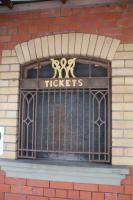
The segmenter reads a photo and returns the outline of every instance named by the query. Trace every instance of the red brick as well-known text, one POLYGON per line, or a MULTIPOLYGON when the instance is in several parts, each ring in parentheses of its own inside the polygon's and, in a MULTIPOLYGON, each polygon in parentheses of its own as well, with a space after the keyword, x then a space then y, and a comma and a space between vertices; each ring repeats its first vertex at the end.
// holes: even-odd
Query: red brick
POLYGON ((112 194, 108 193, 106 194, 105 195, 105 200, 117 200, 118 198, 117 199, 117 194, 113 194, 112 192, 112 194))
POLYGON ((11 36, 0 36, 0 41, 4 42, 8 42, 11 41, 11 36))
POLYGON ((122 184, 127 185, 132 183, 132 177, 131 176, 127 176, 126 178, 122 180, 122 184))
POLYGON ((28 194, 32 194, 32 187, 28 186, 18 185, 11 185, 11 192, 13 193, 17 193, 28 194))
MULTIPOLYGON (((4 176, 5 174, 6 173, 2 170, 0 170, 0 176, 4 176)), ((0 44, 0 46, 1 46, 1 45, 0 44)))
POLYGON ((128 194, 133 194, 133 185, 129 186, 130 185, 125 185, 125 193, 128 194))
POLYGON ((133 176, 131 176, 131 184, 133 184, 133 176))
POLYGON ((15 41, 20 42, 28 41, 31 37, 30 34, 16 34, 18 35, 14 35, 11 37, 11 41, 15 41))
POLYGON ((67 199, 65 198, 51 198, 48 200, 68 200, 68 197, 67 199))
POLYGON ((121 43, 130 43, 131 42, 133 37, 131 36, 133 35, 124 35, 124 34, 120 36, 117 38, 121 40, 121 43))
POLYGON ((12 49, 16 46, 14 45, 17 45, 17 42, 9 42, 11 43, 7 43, 7 49, 12 49))
POLYGON ((114 192, 118 193, 122 193, 124 191, 124 187, 123 186, 119 186, 105 185, 99 185, 99 191, 102 192, 112 192, 116 193, 114 192))
POLYGON ((16 185, 20 184, 18 185, 26 185, 26 179, 19 178, 5 177, 5 183, 7 184, 16 185))
POLYGON ((26 196, 24 195, 16 194, 6 193, 5 196, 5 200, 26 200, 26 196))
POLYGON ((67 197, 67 191, 65 190, 56 190, 56 197, 65 198, 67 197))
POLYGON ((60 26, 58 25, 51 24, 53 25, 48 26, 48 32, 51 33, 59 33, 60 29, 60 26))
POLYGON ((94 184, 85 184, 75 183, 74 185, 74 189, 77 190, 90 191, 98 191, 98 185, 94 184))
POLYGON ((43 26, 39 25, 41 26, 30 26, 29 29, 30 34, 31 33, 35 33, 33 34, 39 33, 39 35, 42 31, 44 35, 44 31, 45 33, 45 35, 48 31, 48 26, 43 26))
POLYGON ((47 11, 49 12, 45 11, 44 11, 40 13, 40 17, 47 17, 45 16, 52 17, 56 17, 60 16, 60 9, 52 9, 50 10, 47 11))
MULTIPOLYGON (((83 9, 83 14, 88 14, 89 13, 90 14, 103 13, 107 13, 111 12, 109 13, 115 12, 119 12, 123 11, 124 8, 124 10, 128 7, 125 6, 113 5, 108 6, 110 7, 106 6, 99 6, 97 10, 97 7, 93 6, 95 7, 87 7, 83 9)), ((81 12, 81 7, 80 10, 81 12)))
POLYGON ((80 192, 80 200, 87 200, 85 199, 90 200, 91 200, 91 192, 81 191, 80 192))
POLYGON ((43 196, 44 193, 43 188, 33 187, 32 190, 32 194, 34 195, 43 196))
POLYGON ((18 31, 17 27, 12 27, 11 29, 11 26, 8 30, 8 34, 10 35, 14 35, 15 34, 16 35, 18 31))
POLYGON ((92 200, 104 200, 104 193, 92 193, 92 200))
POLYGON ((27 199, 25 200, 48 200, 48 197, 44 197, 32 196, 27 196, 27 199))
POLYGON ((74 200, 77 199, 75 200, 79 199, 79 191, 74 191, 70 190, 69 192, 68 190, 68 198, 70 198, 74 200))
POLYGON ((72 14, 72 9, 70 8, 62 8, 61 11, 61 16, 71 16, 72 14))
POLYGON ((49 189, 45 188, 44 191, 44 196, 51 197, 55 197, 55 189, 49 189))
POLYGON ((4 183, 5 180, 5 176, 4 175, 0 175, 0 183, 4 183))
POLYGON ((128 28, 123 29, 123 34, 126 35, 127 34, 132 35, 133 33, 133 28, 132 27, 128 27, 128 28))
POLYGON ((28 179, 27 181, 27 185, 31 186, 40 187, 49 187, 49 181, 43 180, 38 180, 28 179))
POLYGON ((52 182, 51 180, 50 184, 50 188, 54 188, 65 189, 73 189, 73 183, 61 182, 52 182))
POLYGON ((129 195, 119 194, 118 196, 118 200, 131 200, 130 196, 129 195))
POLYGON ((10 192, 10 185, 2 184, 0 184, 0 192, 10 192))
POLYGON ((5 196, 4 193, 0 193, 0 200, 5 200, 5 196))
POLYGON ((125 18, 122 18, 122 19, 118 21, 118 26, 123 27, 128 27, 129 25, 129 19, 125 18))

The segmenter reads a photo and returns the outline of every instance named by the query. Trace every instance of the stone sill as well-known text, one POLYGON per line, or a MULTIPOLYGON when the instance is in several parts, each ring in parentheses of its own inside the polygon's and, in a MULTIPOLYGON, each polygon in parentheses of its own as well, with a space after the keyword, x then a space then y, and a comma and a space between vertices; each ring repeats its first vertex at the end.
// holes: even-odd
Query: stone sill
POLYGON ((0 165, 1 169, 5 171, 7 176, 10 177, 20 178, 33 179, 43 180, 56 181, 70 182, 79 183, 103 184, 110 185, 120 185, 122 179, 126 178, 125 177, 129 172, 128 167, 124 166, 99 165, 90 164, 78 166, 69 165, 51 164, 47 162, 42 162, 42 163, 34 161, 14 160, 8 160, 0 159, 0 165))

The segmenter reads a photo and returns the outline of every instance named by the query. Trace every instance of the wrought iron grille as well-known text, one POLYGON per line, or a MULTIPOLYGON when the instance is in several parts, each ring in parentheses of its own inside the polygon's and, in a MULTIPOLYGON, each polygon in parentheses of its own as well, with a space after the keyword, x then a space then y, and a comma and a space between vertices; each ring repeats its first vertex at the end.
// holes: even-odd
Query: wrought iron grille
POLYGON ((52 75, 52 70, 50 73, 50 64, 45 65, 43 64, 34 67, 26 68, 22 74, 20 94, 20 101, 21 105, 20 110, 20 129, 18 149, 18 158, 49 159, 55 159, 79 161, 100 162, 110 162, 110 137, 111 139, 110 130, 110 76, 109 67, 88 63, 90 64, 77 63, 77 67, 74 71, 78 78, 82 76, 83 80, 86 84, 83 88, 52 88, 44 88, 42 83, 44 79, 46 79, 52 75))

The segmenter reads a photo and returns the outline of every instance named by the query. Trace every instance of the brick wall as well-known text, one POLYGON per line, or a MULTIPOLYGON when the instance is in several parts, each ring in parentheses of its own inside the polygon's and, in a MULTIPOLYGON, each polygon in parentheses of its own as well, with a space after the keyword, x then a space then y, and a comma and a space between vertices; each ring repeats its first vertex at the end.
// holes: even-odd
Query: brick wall
POLYGON ((4 171, 0 171, 0 200, 68 200, 121 200, 133 200, 133 168, 130 168, 130 174, 123 180, 122 181, 120 186, 103 185, 91 184, 85 184, 66 182, 53 182, 44 180, 44 181, 28 179, 22 179, 7 177, 4 171))
MULTIPOLYGON (((133 95, 133 24, 132 20, 133 16, 133 6, 113 6, 67 8, 53 9, 40 11, 6 14, 0 14, 0 55, 1 59, 0 63, 0 126, 4 126, 5 130, 4 143, 4 155, 0 157, 9 158, 16 158, 16 154, 18 118, 18 107, 19 83, 20 65, 40 58, 51 57, 58 55, 62 55, 58 50, 65 53, 62 54, 67 56, 67 47, 68 49, 68 54, 77 56, 82 52, 83 56, 110 60, 112 68, 112 147, 112 164, 133 165, 133 95), (87 33, 89 38, 89 33, 92 34, 92 41, 91 51, 85 53, 83 49, 79 53, 79 45, 82 46, 80 42, 82 39, 80 33, 79 36, 76 51, 74 50, 73 43, 75 37, 74 34, 70 34, 69 49, 66 42, 61 45, 59 38, 60 33, 67 33, 76 32, 87 33), (44 36, 56 34, 55 36, 48 36, 48 44, 47 48, 41 49, 40 45, 40 41, 46 45, 44 36), (111 46, 113 43, 119 45, 116 51, 111 54, 111 46), (96 43, 96 48, 92 44, 96 43), (52 45, 56 45, 54 47, 51 48, 52 45), (59 46, 64 45, 63 48, 59 46), (101 51, 98 50, 100 46, 101 51), (44 50, 48 50, 49 47, 49 52, 44 50), (37 38, 34 41, 33 38, 37 38)), ((89 48, 84 41, 84 49, 89 48)), ((63 41, 67 41, 65 36, 63 41)))
POLYGON ((65 8, 45 10, 30 12, 17 13, 7 14, 0 14, 0 50, 7 49, 11 49, 18 43, 26 41, 37 37, 55 33, 72 32, 79 32, 94 33, 109 36, 120 39, 122 43, 128 43, 133 42, 133 24, 132 20, 133 16, 133 5, 125 6, 115 6, 111 5, 113 6, 109 6, 89 7, 65 8))

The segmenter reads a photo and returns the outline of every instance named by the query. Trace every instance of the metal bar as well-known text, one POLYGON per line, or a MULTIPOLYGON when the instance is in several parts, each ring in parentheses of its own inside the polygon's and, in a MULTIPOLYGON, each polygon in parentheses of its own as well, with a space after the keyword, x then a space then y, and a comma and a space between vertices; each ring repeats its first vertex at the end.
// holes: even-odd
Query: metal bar
MULTIPOLYGON (((98 125, 98 149, 100 153, 100 140, 101 132, 100 131, 101 125, 98 125)), ((100 103, 102 102, 98 101, 98 120, 102 121, 101 120, 101 118, 100 113, 101 115, 100 110, 100 103)), ((100 160, 100 155, 99 153, 98 160, 100 160)))
MULTIPOLYGON (((23 149, 23 139, 24 139, 24 127, 23 126, 24 126, 23 118, 24 118, 25 104, 24 104, 24 100, 25 100, 23 95, 23 100, 22 100, 22 126, 21 126, 21 148, 23 149)), ((21 156, 23 156, 23 151, 21 151, 21 156)), ((23 94, 24 95, 24 94, 23 94)))
MULTIPOLYGON (((37 148, 37 136, 36 138, 37 132, 37 115, 38 101, 38 93, 36 90, 36 96, 35 109, 35 123, 34 136, 34 149, 36 150, 37 148)), ((36 151, 34 153, 34 158, 36 158, 36 151)))
POLYGON ((71 111, 71 139, 70 148, 72 152, 73 137, 73 130, 72 127, 73 129, 72 122, 72 115, 73 117, 72 113, 72 109, 73 101, 72 103, 73 97, 72 99, 73 91, 72 89, 71 92, 71 107, 70 105, 71 111))
MULTIPOLYGON (((61 146, 60 141, 61 133, 60 133, 61 119, 61 109, 59 109, 59 147, 58 147, 60 151, 60 144, 61 146)), ((59 91, 59 104, 61 108, 61 88, 59 91)))
POLYGON ((65 119, 64 132, 64 151, 66 151, 66 102, 67 92, 67 88, 65 91, 65 119))
MULTIPOLYGON (((42 152, 51 153, 49 152, 56 153, 64 153, 63 149, 62 151, 60 151, 54 150, 56 151, 48 150, 49 151, 45 150, 41 151, 42 150, 34 150, 32 151, 35 152, 42 152)), ((77 151, 79 152, 68 151, 68 153, 75 154, 95 154, 93 152, 85 151, 87 152, 77 151)), ((100 152, 95 152, 96 155, 102 154, 103 156, 104 154, 108 155, 108 153, 102 152, 104 153, 100 152)), ((32 150, 30 149, 22 149, 25 151, 31 152, 32 150)), ((20 148, 19 150, 21 150, 20 148)))
POLYGON ((84 99, 85 99, 84 94, 84 89, 83 91, 83 137, 82 141, 83 139, 82 146, 82 150, 84 153, 84 141, 85 137, 84 136, 85 136, 84 127, 84 112, 85 114, 84 109, 84 104, 85 100, 84 99))
MULTIPOLYGON (((35 122, 34 118, 35 120, 35 112, 34 99, 33 100, 33 119, 32 132, 32 150, 35 150, 34 149, 34 132, 35 122)), ((34 152, 32 151, 32 157, 34 157, 34 152)), ((34 93, 34 97, 35 99, 35 95, 34 93)))
POLYGON ((48 111, 47 124, 47 151, 49 148, 49 97, 50 99, 49 94, 49 89, 48 92, 48 111))
MULTIPOLYGON (((104 152, 106 153, 107 152, 108 154, 106 146, 107 145, 106 142, 107 138, 106 133, 107 127, 107 123, 108 119, 107 121, 106 111, 107 113, 106 106, 107 102, 106 101, 106 97, 105 100, 105 108, 104 112, 105 118, 104 133, 104 152)), ((106 160, 106 155, 104 155, 104 160, 106 160)))
MULTIPOLYGON (((90 138, 91 132, 91 119, 90 121, 91 117, 91 91, 89 88, 89 96, 88 94, 89 100, 89 121, 88 126, 89 124, 89 151, 90 153, 91 146, 90 147, 91 144, 91 140, 90 142, 91 136, 90 138)), ((89 155, 89 160, 91 160, 90 154, 89 155)))
POLYGON ((42 118, 41 123, 42 121, 41 126, 42 126, 41 133, 41 150, 43 146, 43 142, 44 128, 44 110, 45 106, 44 101, 44 91, 42 91, 42 103, 41 101, 42 109, 42 117, 41 115, 42 118))
POLYGON ((55 103, 55 91, 54 89, 54 94, 53 99, 54 97, 53 108, 53 145, 52 149, 54 150, 54 142, 55 140, 54 133, 55 129, 54 131, 55 125, 55 105, 54 107, 55 103))
POLYGON ((76 141, 77 151, 78 153, 79 148, 78 150, 79 144, 78 146, 79 138, 78 139, 79 132, 78 128, 79 122, 79 90, 77 88, 77 137, 76 141))
POLYGON ((92 156, 92 160, 94 160, 94 125, 95 127, 94 118, 94 107, 95 109, 94 104, 94 95, 93 93, 92 102, 92 152, 93 152, 92 156))

